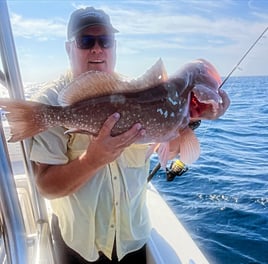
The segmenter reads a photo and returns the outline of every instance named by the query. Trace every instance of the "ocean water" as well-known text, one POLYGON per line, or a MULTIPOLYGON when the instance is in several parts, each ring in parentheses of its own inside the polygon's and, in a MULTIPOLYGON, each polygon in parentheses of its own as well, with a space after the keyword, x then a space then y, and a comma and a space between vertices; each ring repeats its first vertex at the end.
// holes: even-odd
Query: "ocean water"
MULTIPOLYGON (((208 259, 213 264, 261 264, 268 263, 268 98, 268 76, 266 77, 232 77, 223 87, 228 93, 231 99, 231 106, 223 117, 215 121, 202 121, 201 126, 196 130, 201 146, 201 156, 197 162, 189 166, 189 170, 180 177, 176 177, 173 182, 167 182, 165 173, 162 169, 156 174, 152 181, 187 230, 208 259)), ((158 160, 153 156, 151 166, 154 167, 158 160)))

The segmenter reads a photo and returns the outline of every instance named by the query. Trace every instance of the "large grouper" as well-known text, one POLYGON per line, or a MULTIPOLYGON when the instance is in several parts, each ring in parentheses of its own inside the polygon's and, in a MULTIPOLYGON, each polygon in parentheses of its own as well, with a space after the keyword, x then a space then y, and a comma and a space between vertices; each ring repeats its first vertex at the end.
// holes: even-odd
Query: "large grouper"
POLYGON ((5 99, 0 99, 0 107, 4 109, 10 126, 10 137, 9 142, 16 142, 33 136, 52 127, 61 126, 66 128, 66 133, 86 133, 96 136, 106 119, 115 112, 120 113, 120 118, 111 131, 112 136, 118 135, 128 130, 136 123, 140 123, 146 133, 137 143, 153 143, 148 155, 152 154, 152 150, 157 149, 160 156, 161 164, 165 165, 168 158, 169 142, 177 137, 178 152, 182 161, 188 164, 193 162, 200 156, 200 148, 199 143, 193 131, 189 127, 190 121, 205 119, 215 119, 224 113, 218 112, 223 101, 222 96, 227 94, 219 89, 221 82, 221 78, 212 64, 205 60, 199 59, 186 64, 172 76, 168 77, 161 59, 140 78, 133 80, 127 80, 116 74, 111 74, 103 72, 86 72, 75 79, 60 91, 58 98, 59 105, 48 105, 32 101, 5 99))

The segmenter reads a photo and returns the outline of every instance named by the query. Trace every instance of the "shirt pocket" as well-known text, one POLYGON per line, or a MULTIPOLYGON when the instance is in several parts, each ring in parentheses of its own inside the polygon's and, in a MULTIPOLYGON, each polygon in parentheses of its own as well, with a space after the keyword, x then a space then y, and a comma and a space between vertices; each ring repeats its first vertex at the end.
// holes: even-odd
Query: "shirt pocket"
POLYGON ((147 144, 134 144, 129 147, 125 149, 119 158, 118 162, 125 167, 134 168, 142 167, 145 166, 146 162, 146 158, 147 150, 149 149, 149 145, 147 144))
POLYGON ((86 134, 84 134, 74 133, 73 135, 72 133, 68 144, 68 154, 67 154, 70 160, 73 160, 80 156, 87 148, 89 144, 90 140, 90 136, 86 134))

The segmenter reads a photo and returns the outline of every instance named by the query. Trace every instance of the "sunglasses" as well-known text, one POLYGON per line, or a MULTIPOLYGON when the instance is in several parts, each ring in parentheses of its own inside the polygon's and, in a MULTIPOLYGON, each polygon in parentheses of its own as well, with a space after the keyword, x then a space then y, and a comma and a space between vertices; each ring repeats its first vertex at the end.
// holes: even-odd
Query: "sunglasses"
POLYGON ((111 35, 102 35, 98 36, 88 35, 84 35, 80 36, 76 36, 75 39, 77 47, 77 48, 82 49, 92 49, 95 45, 96 41, 101 48, 106 49, 112 48, 114 45, 114 41, 115 43, 114 37, 111 35))

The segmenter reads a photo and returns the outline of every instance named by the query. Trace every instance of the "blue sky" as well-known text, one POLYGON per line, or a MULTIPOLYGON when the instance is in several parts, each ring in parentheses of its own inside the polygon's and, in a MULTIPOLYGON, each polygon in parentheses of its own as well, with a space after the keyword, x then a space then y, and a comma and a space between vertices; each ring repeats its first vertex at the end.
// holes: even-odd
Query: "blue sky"
MULTIPOLYGON (((69 68, 69 63, 63 46, 66 39, 66 26, 70 13, 76 8, 84 6, 91 6, 104 9, 111 17, 113 24, 120 32, 117 36, 117 60, 116 71, 131 77, 138 77, 150 67, 158 58, 162 58, 169 74, 173 73, 185 63, 196 58, 204 58, 210 61, 215 65, 222 76, 227 75, 250 46, 268 25, 268 0, 262 0, 162 0, 140 0, 70 1, 66 0, 50 1, 23 1, 7 0, 22 76, 24 82, 40 82, 57 78, 69 68)), ((245 60, 235 75, 268 75, 268 35, 267 33, 245 60)))

